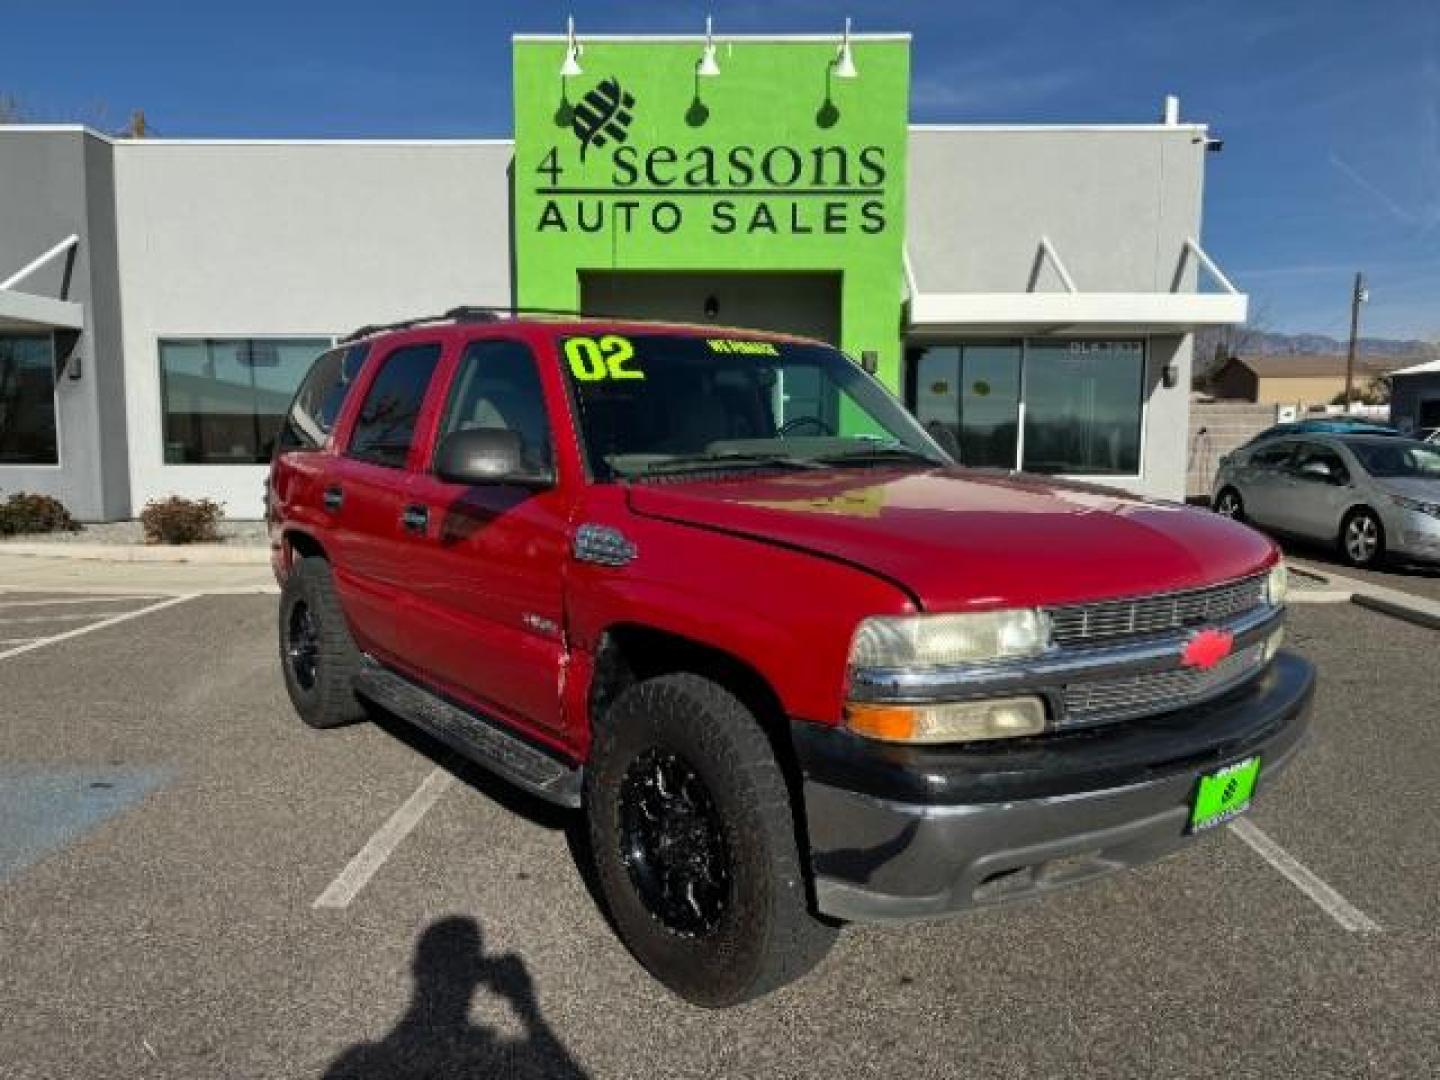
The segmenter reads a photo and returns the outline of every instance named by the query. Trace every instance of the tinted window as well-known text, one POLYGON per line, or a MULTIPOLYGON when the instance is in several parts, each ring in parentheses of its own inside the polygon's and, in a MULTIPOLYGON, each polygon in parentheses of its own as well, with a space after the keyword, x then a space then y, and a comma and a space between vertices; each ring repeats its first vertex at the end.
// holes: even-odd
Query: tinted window
POLYGON ((266 339, 167 339, 159 343, 164 429, 164 459, 167 464, 250 464, 267 462, 295 392, 318 355, 331 344, 327 339, 266 339))
POLYGON ((54 465, 58 463, 53 346, 50 335, 0 335, 0 464, 54 465))
POLYGON ((1348 482, 1349 477, 1348 470, 1337 452, 1330 448, 1319 444, 1306 443, 1299 445, 1291 468, 1298 473, 1302 472, 1306 465, 1312 463, 1320 463, 1329 467, 1331 476, 1341 483, 1348 482))
POLYGON ((1348 442, 1347 446, 1371 475, 1386 478, 1413 478, 1440 479, 1440 450, 1431 445, 1409 440, 1394 441, 1348 442))
POLYGON ((315 362, 296 395, 278 439, 279 450, 319 449, 330 434, 351 388, 363 365, 369 346, 362 344, 327 352, 315 362))
POLYGON ((1257 468, 1270 469, 1278 468, 1287 462, 1293 454, 1295 444, 1289 443, 1281 443, 1273 445, 1261 447, 1251 453, 1248 464, 1257 468))
POLYGON ((415 426, 428 388, 441 354, 440 344, 401 347, 386 357, 364 400, 350 440, 348 456, 382 466, 399 468, 405 465, 414 437, 415 426))
POLYGON ((478 429, 501 429, 515 432, 520 436, 525 464, 533 469, 549 469, 552 462, 550 431, 540 379, 533 357, 528 347, 519 342, 501 340, 475 341, 465 351, 455 378, 440 430, 440 439, 455 431, 478 429))
POLYGON ((1132 341, 1035 341, 1028 343, 1025 354, 1024 395, 1026 404, 1023 469, 1050 474, 1089 475, 1138 475, 1145 358, 1143 344, 1132 341))

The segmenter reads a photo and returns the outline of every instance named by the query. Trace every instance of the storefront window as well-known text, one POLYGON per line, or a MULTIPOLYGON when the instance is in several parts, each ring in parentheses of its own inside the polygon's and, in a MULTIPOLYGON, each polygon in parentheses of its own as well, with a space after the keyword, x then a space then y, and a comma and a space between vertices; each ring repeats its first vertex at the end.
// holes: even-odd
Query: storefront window
POLYGON ((910 404, 923 426, 966 465, 1069 475, 1138 475, 1145 349, 1141 341, 1039 340, 968 343, 923 346, 910 351, 910 404), (1022 397, 1025 410, 1023 464, 1020 460, 1019 420, 1022 397))
POLYGON ((167 464, 254 464, 267 462, 291 399, 315 359, 331 345, 328 339, 189 339, 160 341, 160 359, 164 424, 164 459, 167 464))
POLYGON ((55 401, 55 381, 53 343, 49 335, 20 335, 0 334, 0 465, 58 465, 58 446, 55 401))
POLYGON ((1031 472, 1074 475, 1139 475, 1144 349, 1139 341, 1037 341, 1027 342, 1024 374, 1025 422, 1023 470, 1031 472))

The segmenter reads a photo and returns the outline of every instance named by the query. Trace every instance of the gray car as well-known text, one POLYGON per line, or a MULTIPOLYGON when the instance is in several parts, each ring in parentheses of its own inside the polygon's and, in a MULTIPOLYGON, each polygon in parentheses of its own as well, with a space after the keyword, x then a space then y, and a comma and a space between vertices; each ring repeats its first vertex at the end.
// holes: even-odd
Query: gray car
POLYGON ((1214 483, 1212 504, 1217 512, 1269 531, 1337 544, 1345 560, 1356 566, 1373 566, 1392 554, 1416 560, 1440 561, 1440 447, 1412 439, 1359 435, 1308 434, 1268 439, 1249 445, 1222 460, 1214 483))

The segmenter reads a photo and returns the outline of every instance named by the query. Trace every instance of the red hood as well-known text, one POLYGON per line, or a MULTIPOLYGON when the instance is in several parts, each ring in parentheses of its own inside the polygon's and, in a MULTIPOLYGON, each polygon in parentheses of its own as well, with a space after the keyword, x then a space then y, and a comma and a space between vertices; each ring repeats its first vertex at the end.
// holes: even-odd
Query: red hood
POLYGON ((632 485, 629 504, 637 514, 747 535, 844 559, 904 584, 931 610, 1046 605, 1185 589, 1217 583, 1260 571, 1274 561, 1274 545, 1258 533, 1214 514, 1173 504, 1143 501, 1097 487, 952 469, 919 472, 877 468, 632 485))

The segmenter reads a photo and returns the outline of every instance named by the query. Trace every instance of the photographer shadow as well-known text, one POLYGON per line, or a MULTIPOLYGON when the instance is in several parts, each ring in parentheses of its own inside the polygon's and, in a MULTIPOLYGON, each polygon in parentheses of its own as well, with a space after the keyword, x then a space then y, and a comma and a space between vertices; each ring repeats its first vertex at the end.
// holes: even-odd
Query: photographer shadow
POLYGON ((392 1030, 380 1041, 355 1044, 340 1055, 325 1072, 325 1080, 414 1080, 443 1077, 558 1078, 562 1080, 583 1080, 587 1077, 541 1016, 531 977, 521 958, 513 954, 486 956, 479 924, 471 917, 450 916, 428 926, 417 943, 413 966, 415 984, 408 1010, 392 1030), (495 1028, 472 1022, 470 1013, 475 994, 483 988, 506 1000, 525 1028, 523 1039, 504 1039, 495 1028))

